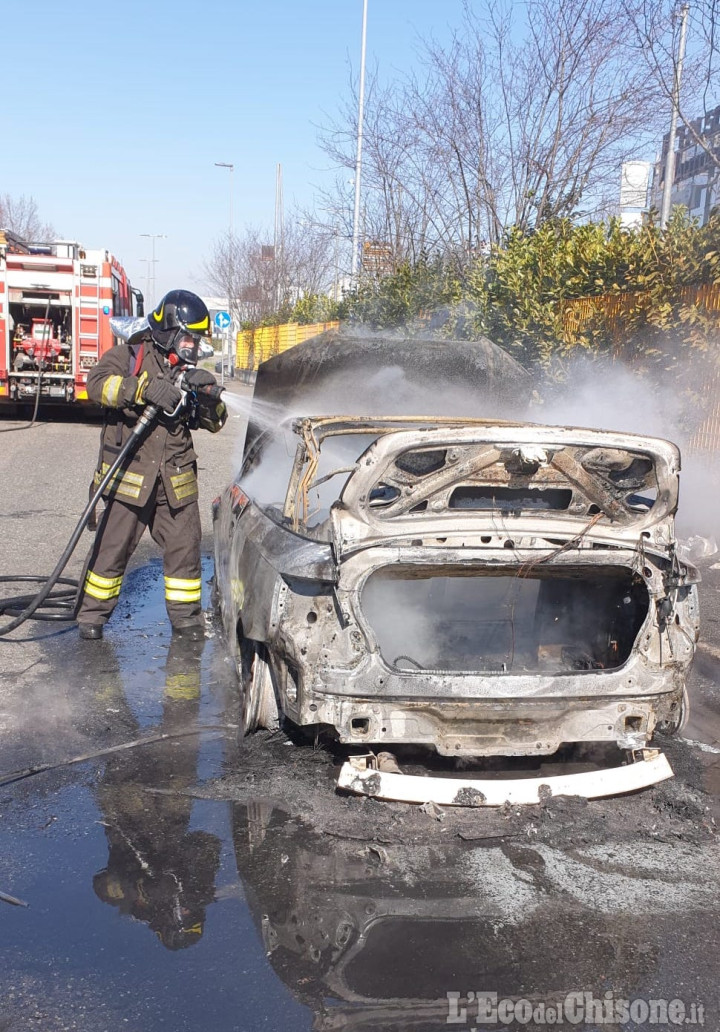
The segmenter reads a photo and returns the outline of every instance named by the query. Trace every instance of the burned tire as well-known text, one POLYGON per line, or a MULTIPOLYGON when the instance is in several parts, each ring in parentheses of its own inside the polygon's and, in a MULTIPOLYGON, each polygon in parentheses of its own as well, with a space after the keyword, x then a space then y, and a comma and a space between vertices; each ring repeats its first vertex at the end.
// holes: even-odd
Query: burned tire
POLYGON ((690 701, 687 687, 683 685, 682 695, 678 715, 675 719, 663 722, 658 725, 658 729, 664 734, 670 736, 681 733, 687 725, 690 714, 690 701))
POLYGON ((690 701, 687 686, 683 686, 683 690, 681 706, 681 714, 677 729, 678 733, 684 731, 688 723, 690 715, 690 701))
POLYGON ((671 734, 678 734, 685 730, 690 716, 690 702, 687 687, 683 685, 682 697, 680 705, 680 711, 678 719, 672 726, 669 732, 671 734))
POLYGON ((244 734, 249 734, 261 729, 276 730, 279 726, 279 715, 271 668, 268 663, 266 650, 262 644, 248 639, 242 639, 239 644, 240 658, 239 664, 242 694, 242 725, 244 734))

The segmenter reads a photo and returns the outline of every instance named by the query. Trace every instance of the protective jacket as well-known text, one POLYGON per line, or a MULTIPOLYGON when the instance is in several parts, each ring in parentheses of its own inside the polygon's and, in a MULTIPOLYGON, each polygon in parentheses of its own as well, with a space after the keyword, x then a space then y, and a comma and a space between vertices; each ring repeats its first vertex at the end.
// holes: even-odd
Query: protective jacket
MULTIPOLYGON (((159 375, 170 377, 170 368, 150 340, 132 344, 122 343, 110 349, 88 373, 87 390, 89 399, 105 408, 105 416, 98 466, 94 481, 96 487, 125 444, 143 409, 142 393, 148 380, 159 375)), ((148 500, 159 475, 162 480, 168 502, 172 508, 181 508, 197 500, 196 456, 190 432, 182 418, 162 416, 135 451, 115 474, 105 492, 105 497, 115 497, 129 505, 142 508, 148 500)), ((225 407, 220 403, 202 414, 200 425, 214 433, 221 428, 225 419, 225 407)))

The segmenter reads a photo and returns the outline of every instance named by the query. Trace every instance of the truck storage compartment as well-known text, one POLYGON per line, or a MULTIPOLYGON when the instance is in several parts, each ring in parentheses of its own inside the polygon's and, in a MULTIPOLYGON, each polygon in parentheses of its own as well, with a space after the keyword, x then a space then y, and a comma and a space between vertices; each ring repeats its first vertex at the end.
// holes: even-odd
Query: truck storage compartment
POLYGON ((384 660, 394 669, 481 672, 500 674, 538 673, 555 675, 617 668, 627 660, 649 609, 649 596, 643 580, 630 570, 619 566, 550 569, 536 568, 420 568, 410 565, 379 569, 369 577, 362 592, 361 609, 377 640, 384 660))
POLYGON ((27 295, 19 302, 10 302, 9 312, 13 328, 11 340, 11 365, 13 370, 22 373, 40 370, 63 373, 71 372, 72 362, 72 312, 70 296, 60 298, 59 293, 48 297, 27 295))

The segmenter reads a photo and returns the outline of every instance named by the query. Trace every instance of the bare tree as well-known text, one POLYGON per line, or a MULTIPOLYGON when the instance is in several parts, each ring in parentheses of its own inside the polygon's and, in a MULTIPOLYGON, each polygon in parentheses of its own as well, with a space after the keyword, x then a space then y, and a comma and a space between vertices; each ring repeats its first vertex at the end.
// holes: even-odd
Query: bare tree
MULTIPOLYGON (((365 236, 386 241, 398 261, 436 250, 472 255, 488 243, 497 243, 510 225, 529 230, 550 218, 595 214, 605 206, 609 189, 616 194, 621 162, 636 154, 640 141, 654 139, 659 129, 658 87, 646 63, 627 61, 626 40, 634 21, 614 0, 533 0, 522 6, 509 0, 491 0, 480 17, 466 2, 463 25, 447 45, 426 42, 424 73, 382 87, 374 76, 366 103, 364 166, 365 236)), ((320 139, 336 166, 350 170, 354 160, 355 119, 352 100, 320 139)), ((346 203, 342 194, 335 199, 336 208, 346 203)))
MULTIPOLYGON (((719 125, 710 116, 720 102, 720 0, 694 0, 689 7, 688 43, 684 63, 678 110, 681 146, 684 138, 686 146, 696 145, 706 154, 708 162, 720 171, 719 125)), ((679 49, 678 44, 681 27, 680 6, 677 0, 627 0, 625 10, 633 31, 628 37, 629 61, 640 62, 646 66, 663 102, 662 113, 667 126, 673 96, 679 49)))
MULTIPOLYGON (((441 167, 433 165, 431 157, 419 145, 409 118, 396 90, 391 88, 381 92, 369 90, 364 135, 362 234, 367 242, 380 242, 387 248, 391 264, 396 267, 408 258, 417 259, 426 249, 434 247, 445 236, 441 209, 437 202, 441 199, 441 167)), ((352 210, 352 197, 347 173, 353 166, 352 100, 350 100, 345 130, 339 124, 323 139, 326 151, 341 169, 336 178, 334 192, 325 192, 323 208, 336 212, 335 221, 344 227, 344 236, 349 237, 347 226, 352 210)))
MULTIPOLYGON (((418 162, 426 159, 416 147, 411 122, 403 105, 403 94, 395 84, 381 88, 376 68, 368 77, 365 108, 363 182, 363 235, 366 241, 380 241, 387 248, 390 265, 396 267, 408 258, 416 259, 429 247, 433 246, 438 235, 432 224, 434 214, 425 197, 439 186, 440 170, 426 165, 418 168, 418 162), (438 181, 432 185, 433 174, 438 181)), ((357 100, 351 83, 348 98, 334 122, 322 131, 321 144, 338 171, 331 187, 320 191, 320 210, 333 215, 326 225, 347 242, 352 236, 353 191, 349 172, 354 169, 357 100)), ((345 272, 351 267, 349 249, 345 248, 345 272)))
POLYGON ((209 259, 205 262, 205 273, 211 289, 229 300, 232 316, 237 325, 243 322, 258 323, 292 304, 305 294, 316 294, 328 289, 332 278, 333 262, 333 247, 331 235, 325 228, 294 215, 284 225, 280 240, 271 244, 272 236, 255 227, 248 227, 242 235, 226 234, 214 243, 209 259))
POLYGON ((54 239, 56 235, 54 228, 48 223, 43 223, 40 218, 37 204, 34 198, 23 195, 19 198, 6 194, 0 196, 0 228, 9 230, 27 241, 46 242, 54 239))

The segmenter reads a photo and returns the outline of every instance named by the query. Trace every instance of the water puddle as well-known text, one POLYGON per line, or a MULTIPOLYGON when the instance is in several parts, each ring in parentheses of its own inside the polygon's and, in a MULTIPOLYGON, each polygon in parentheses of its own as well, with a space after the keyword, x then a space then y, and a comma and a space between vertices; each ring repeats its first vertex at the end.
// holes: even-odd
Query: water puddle
MULTIPOLYGON (((561 834, 549 842, 531 819, 483 842, 466 842, 445 822, 364 799, 344 800, 344 819, 335 821, 331 806, 332 780, 311 749, 278 741, 242 746, 237 736, 238 696, 232 666, 217 635, 199 646, 171 644, 162 602, 160 565, 153 560, 134 572, 104 642, 79 644, 71 632, 52 639, 52 676, 64 684, 73 726, 58 721, 53 759, 108 749, 95 759, 0 786, 0 889, 29 903, 27 908, 1 903, 2 1032, 76 1030, 83 1032, 149 1032, 291 1030, 436 1032, 447 1027, 479 1028, 473 992, 550 1006, 574 992, 703 1002, 711 1029, 717 1015, 717 855, 706 842, 654 841, 650 830, 638 841, 580 841, 581 811, 543 815, 546 826, 566 819, 574 845, 564 849, 561 834), (309 819, 305 801, 312 796, 326 821, 309 819), (152 743, 121 750, 115 746, 151 737, 152 743), (292 782, 282 806, 274 797, 292 782)), ((497 1020, 481 1027, 534 1027, 531 1023, 497 1020)), ((596 1028, 596 1023, 579 1021, 573 1027, 596 1028)))

